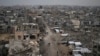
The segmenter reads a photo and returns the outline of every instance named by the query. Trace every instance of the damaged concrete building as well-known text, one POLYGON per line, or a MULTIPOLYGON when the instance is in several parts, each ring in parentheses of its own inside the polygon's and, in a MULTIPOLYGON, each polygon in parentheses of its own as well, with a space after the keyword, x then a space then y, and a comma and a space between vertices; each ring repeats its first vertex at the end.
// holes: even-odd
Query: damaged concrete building
POLYGON ((22 25, 13 27, 15 28, 14 32, 15 30, 14 37, 16 38, 11 39, 9 45, 10 46, 9 49, 9 55, 12 56, 12 55, 17 56, 24 56, 22 55, 27 56, 35 56, 39 55, 39 42, 38 44, 39 38, 39 31, 38 24, 34 23, 22 23, 22 25))

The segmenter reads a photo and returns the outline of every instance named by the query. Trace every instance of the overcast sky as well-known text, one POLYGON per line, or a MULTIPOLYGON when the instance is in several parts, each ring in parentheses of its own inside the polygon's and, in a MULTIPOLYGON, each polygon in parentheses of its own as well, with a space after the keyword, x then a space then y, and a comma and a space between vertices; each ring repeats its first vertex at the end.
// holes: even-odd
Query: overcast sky
POLYGON ((0 0, 0 5, 74 5, 87 6, 100 6, 100 0, 0 0))

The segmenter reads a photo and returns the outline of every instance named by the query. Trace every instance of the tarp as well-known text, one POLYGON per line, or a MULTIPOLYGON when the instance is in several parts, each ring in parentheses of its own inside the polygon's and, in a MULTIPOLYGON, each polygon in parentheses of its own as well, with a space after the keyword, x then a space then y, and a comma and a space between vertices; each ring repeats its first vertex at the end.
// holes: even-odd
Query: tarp
POLYGON ((56 33, 57 33, 61 32, 57 29, 55 29, 56 33))
POLYGON ((75 42, 74 41, 70 41, 67 43, 71 44, 75 44, 75 42))
POLYGON ((78 45, 82 45, 82 43, 80 42, 75 42, 76 47, 78 45))
POLYGON ((74 54, 74 56, 83 56, 80 54, 74 54))
POLYGON ((91 51, 87 48, 81 48, 81 52, 84 53, 91 53, 91 51))
POLYGON ((68 33, 63 33, 65 34, 61 34, 61 36, 65 37, 69 35, 68 33))

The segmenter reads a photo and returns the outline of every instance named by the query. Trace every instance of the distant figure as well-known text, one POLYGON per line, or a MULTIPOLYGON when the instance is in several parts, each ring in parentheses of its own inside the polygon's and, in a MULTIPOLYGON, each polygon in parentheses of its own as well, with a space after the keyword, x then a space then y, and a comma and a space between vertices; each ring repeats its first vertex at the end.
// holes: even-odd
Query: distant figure
POLYGON ((57 56, 58 56, 58 50, 57 52, 57 56))
POLYGON ((50 46, 50 43, 47 44, 50 46))

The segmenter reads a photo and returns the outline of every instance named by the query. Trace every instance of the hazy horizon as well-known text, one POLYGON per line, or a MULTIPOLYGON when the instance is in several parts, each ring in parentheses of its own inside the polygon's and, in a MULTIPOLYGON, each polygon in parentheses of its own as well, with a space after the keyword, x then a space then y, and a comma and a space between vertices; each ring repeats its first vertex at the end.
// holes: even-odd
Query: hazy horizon
POLYGON ((100 0, 0 0, 0 6, 8 6, 21 5, 68 5, 75 6, 73 5, 78 6, 100 6, 100 0))

